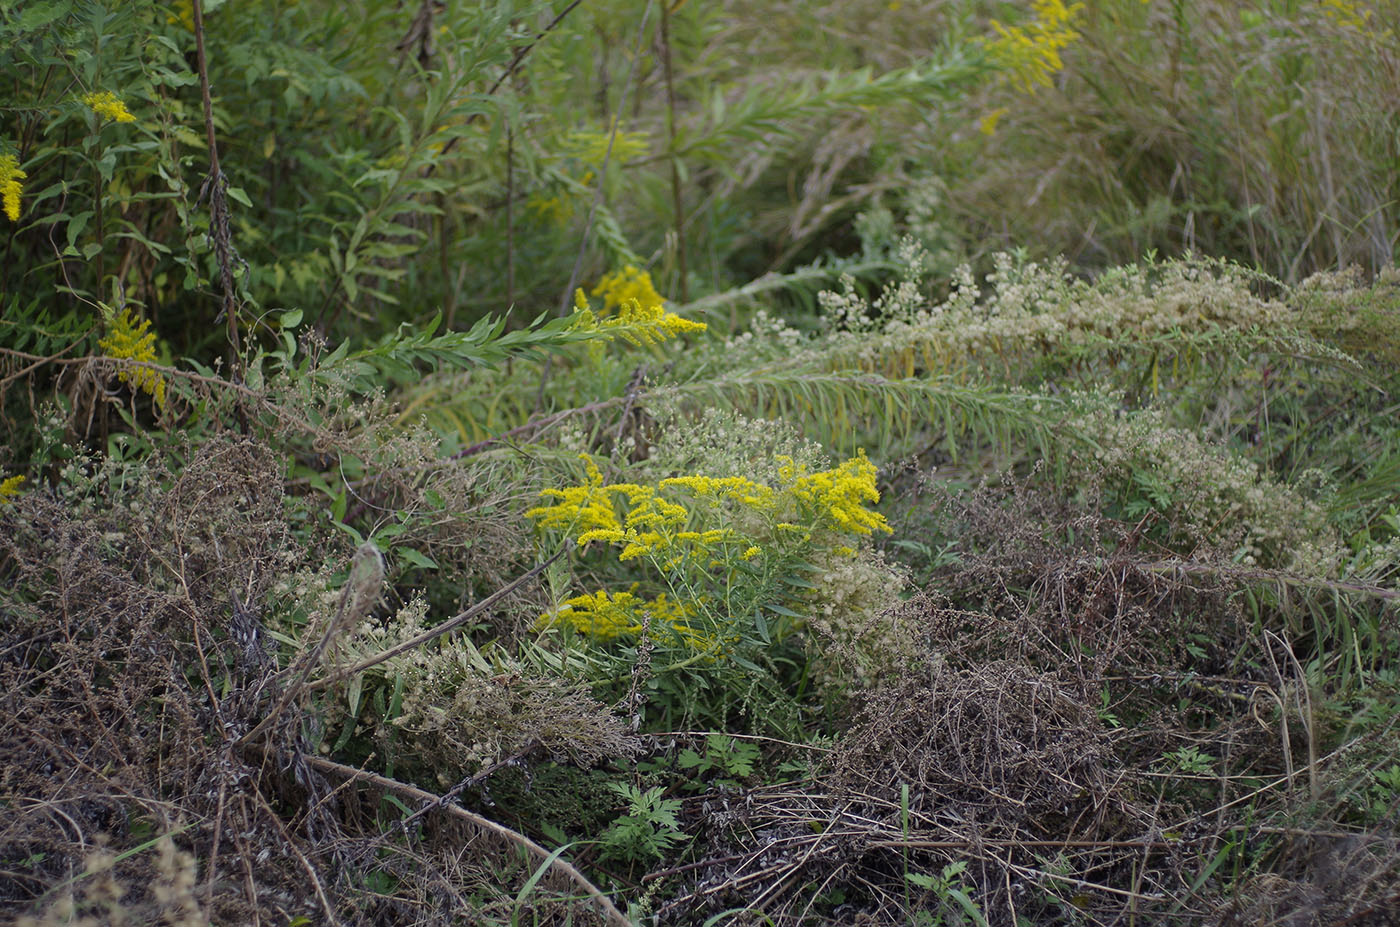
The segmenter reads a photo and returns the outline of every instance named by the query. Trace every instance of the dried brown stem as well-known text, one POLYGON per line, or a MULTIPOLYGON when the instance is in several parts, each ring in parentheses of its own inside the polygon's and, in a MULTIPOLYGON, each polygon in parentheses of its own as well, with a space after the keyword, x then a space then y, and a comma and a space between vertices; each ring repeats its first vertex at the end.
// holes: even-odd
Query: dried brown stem
POLYGON ((457 805, 442 803, 439 796, 405 783, 316 756, 305 756, 307 763, 320 772, 367 783, 375 787, 421 803, 432 803, 446 813, 513 843, 562 874, 590 896, 598 905, 603 915, 610 923, 625 927, 631 927, 631 923, 604 893, 571 864, 555 856, 528 837, 489 819, 473 813, 457 805))
POLYGON ((304 687, 308 692, 329 686, 433 640, 459 627, 474 617, 497 603, 540 574, 565 553, 568 548, 564 548, 513 581, 463 612, 408 640, 371 656, 350 667, 309 683, 304 687))

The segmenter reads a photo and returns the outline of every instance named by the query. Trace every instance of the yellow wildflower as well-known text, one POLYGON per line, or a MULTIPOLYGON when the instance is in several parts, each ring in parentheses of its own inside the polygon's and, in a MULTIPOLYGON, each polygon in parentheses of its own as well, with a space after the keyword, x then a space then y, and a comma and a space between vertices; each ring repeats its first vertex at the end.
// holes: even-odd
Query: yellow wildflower
POLYGON ((773 488, 739 476, 717 478, 695 475, 664 479, 661 483, 662 487, 679 486, 689 489, 700 497, 717 496, 731 499, 747 507, 759 510, 767 510, 773 507, 775 494, 773 488))
POLYGON ((527 210, 535 214, 543 220, 557 226, 561 226, 568 222, 574 211, 572 204, 557 195, 547 197, 537 196, 530 199, 527 203, 527 210))
POLYGON ((558 610, 541 616, 538 623, 542 626, 568 626, 582 634, 591 634, 605 640, 614 638, 624 634, 633 634, 641 631, 641 624, 637 614, 641 601, 631 592, 621 592, 611 595, 602 589, 596 593, 580 595, 567 599, 558 610))
POLYGON ((1321 6, 1325 15, 1335 23, 1352 28, 1359 31, 1365 31, 1373 14, 1371 10, 1361 7, 1353 0, 1322 0, 1321 6))
POLYGON ((880 500, 875 483, 876 469, 862 453, 835 468, 812 474, 788 457, 780 458, 779 475, 784 484, 778 489, 740 476, 714 477, 691 475, 664 479, 654 486, 631 483, 603 484, 601 473, 585 454, 589 477, 584 486, 543 490, 542 496, 558 500, 555 504, 536 507, 525 513, 542 527, 562 529, 584 546, 595 541, 621 548, 617 558, 623 562, 657 554, 663 570, 674 570, 687 563, 722 565, 717 556, 729 560, 727 551, 743 551, 740 558, 748 561, 762 554, 746 530, 729 527, 706 527, 719 517, 727 517, 720 503, 733 502, 747 511, 771 515, 794 511, 810 522, 806 527, 786 521, 773 525, 774 531, 796 534, 803 543, 811 541, 814 528, 870 536, 875 530, 892 531, 882 515, 865 509, 865 503, 880 500), (665 496, 666 489, 685 488, 697 497, 694 510, 665 496), (626 510, 619 516, 620 503, 626 510))
MULTIPOLYGON (((646 153, 650 145, 648 133, 619 131, 614 134, 590 130, 576 130, 568 133, 565 137, 563 146, 566 153, 596 168, 600 167, 606 157, 614 164, 625 163, 646 153), (609 156, 609 144, 612 152, 609 156)), ((591 176, 581 182, 588 183, 591 176)))
POLYGON ((601 473, 589 455, 582 454, 588 476, 587 482, 582 486, 559 489, 546 489, 541 492, 542 496, 559 500, 556 504, 532 508, 524 514, 528 518, 537 519, 541 528, 561 528, 570 533, 579 534, 579 543, 587 543, 588 533, 600 531, 620 532, 622 525, 617 516, 609 490, 603 487, 601 473))
POLYGON ((781 458, 780 475, 791 482, 790 489, 795 496, 804 502, 816 517, 829 521, 835 529, 868 536, 876 529, 889 533, 893 531, 882 515, 865 509, 864 503, 880 501, 875 482, 876 468, 868 460, 862 450, 857 457, 849 459, 836 468, 816 473, 807 473, 789 457, 781 458))
POLYGON ((689 647, 703 651, 713 648, 713 640, 702 631, 693 628, 687 621, 695 614, 696 608, 670 599, 663 593, 649 600, 637 596, 635 583, 631 591, 610 593, 605 590, 584 594, 567 599, 558 610, 539 616, 538 627, 570 627, 577 633, 591 635, 601 640, 611 640, 621 636, 640 634, 646 621, 650 622, 649 636, 656 640, 674 633, 689 647))
POLYGON ((1060 52, 1081 36, 1072 26, 1073 19, 1083 7, 1082 3, 1065 4, 1063 0, 1033 0, 1034 21, 1025 26, 1006 26, 994 19, 990 23, 998 37, 984 42, 992 56, 1010 72, 1013 82, 1027 93, 1034 93, 1038 86, 1049 86, 1053 75, 1064 68, 1060 52))
MULTIPOLYGON (((699 332, 707 329, 707 323, 691 321, 666 311, 658 295, 654 304, 644 304, 634 296, 628 296, 614 316, 600 319, 594 314, 582 289, 576 289, 574 304, 576 316, 574 327, 584 331, 595 330, 618 336, 637 346, 656 344, 684 332, 699 332)), ((651 283, 648 276, 646 284, 649 289, 651 283)))
POLYGON ((999 107, 982 118, 979 123, 979 129, 982 134, 989 136, 995 133, 998 124, 1001 118, 1006 115, 1010 110, 1006 107, 999 107))
MULTIPOLYGON (((108 334, 98 342, 106 357, 152 363, 157 360, 154 348, 156 337, 154 333, 149 331, 150 321, 145 319, 136 320, 131 317, 130 308, 124 308, 120 313, 110 320, 108 334)), ((166 382, 160 373, 147 367, 131 367, 119 371, 118 379, 152 396, 158 406, 164 408, 166 400, 166 382)))
POLYGON ((595 296, 601 296, 605 302, 605 310, 611 310, 623 306, 630 300, 635 300, 644 307, 658 306, 663 303, 663 298, 656 290, 648 272, 629 264, 620 271, 615 271, 604 275, 591 293, 595 296))
POLYGON ((674 530, 685 523, 690 514, 685 507, 665 499, 652 487, 629 483, 602 485, 602 475, 589 456, 583 456, 588 473, 588 480, 583 486, 542 490, 542 496, 559 500, 555 504, 533 508, 524 514, 545 528, 559 528, 574 536, 581 546, 595 541, 624 545, 619 559, 627 560, 665 549, 675 541, 674 530), (624 499, 629 507, 623 518, 617 515, 616 499, 624 499))
POLYGON ((81 101, 101 117, 118 122, 132 122, 136 119, 129 111, 124 103, 113 93, 109 91, 87 93, 81 97, 81 101))
POLYGON ((17 475, 6 478, 0 482, 0 506, 7 505, 20 494, 20 485, 27 479, 22 475, 17 475))
POLYGON ((691 321, 666 311, 660 303, 645 307, 635 299, 628 299, 616 317, 604 321, 602 327, 615 329, 622 338, 637 346, 654 344, 682 333, 703 331, 707 329, 707 323, 691 321))
POLYGON ((627 495, 632 507, 626 514, 627 529, 621 539, 626 544, 619 555, 620 562, 669 549, 677 539, 674 531, 688 520, 690 512, 682 506, 661 497, 655 488, 629 484, 618 484, 608 489, 627 495))
POLYGON ((175 0, 166 18, 167 24, 181 24, 189 31, 194 31, 194 25, 193 4, 192 0, 175 0))
POLYGON ((0 155, 0 201, 7 216, 13 222, 19 222, 22 188, 22 182, 28 175, 20 169, 17 157, 13 155, 0 155))

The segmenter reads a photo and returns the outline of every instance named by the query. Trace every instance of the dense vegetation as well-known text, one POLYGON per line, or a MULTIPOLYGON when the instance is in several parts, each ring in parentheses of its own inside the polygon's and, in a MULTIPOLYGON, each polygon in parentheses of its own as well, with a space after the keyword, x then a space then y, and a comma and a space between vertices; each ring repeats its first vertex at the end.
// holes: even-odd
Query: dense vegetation
POLYGON ((0 11, 0 912, 25 924, 1384 924, 1400 917, 1400 424, 1400 269, 1400 7, 1392 0, 1032 0, 337 2, 27 0, 0 11))

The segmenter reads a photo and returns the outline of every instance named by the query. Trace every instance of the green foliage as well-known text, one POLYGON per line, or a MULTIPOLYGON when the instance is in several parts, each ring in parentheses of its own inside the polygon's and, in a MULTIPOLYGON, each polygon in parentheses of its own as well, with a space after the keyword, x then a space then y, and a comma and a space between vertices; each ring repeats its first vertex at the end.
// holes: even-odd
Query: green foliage
POLYGON ((563 876, 615 921, 598 886, 669 923, 721 908, 767 924, 840 923, 865 910, 916 924, 1149 920, 1185 911, 1263 923, 1300 904, 1339 923, 1394 895, 1400 863, 1384 833, 1400 794, 1394 737, 1400 473, 1400 277, 1394 269, 1396 100, 1375 80, 1396 66, 1393 3, 959 2, 488 3, 202 3, 202 56, 191 2, 41 0, 0 5, 0 512, 0 687, 9 698, 0 754, 83 758, 82 764, 6 770, 5 913, 253 921, 258 898, 288 897, 328 921, 570 920, 575 909, 551 884, 563 876))
POLYGON ((949 923, 959 923, 964 914, 972 923, 985 926, 987 922, 977 905, 968 894, 968 887, 958 878, 968 869, 965 860, 947 864, 937 876, 914 872, 905 873, 905 879, 914 887, 930 893, 940 906, 937 911, 917 910, 913 923, 922 927, 941 927, 949 923), (950 913, 955 920, 947 920, 950 913))
POLYGON ((706 739, 704 755, 688 748, 682 751, 677 758, 678 767, 685 770, 693 770, 695 775, 702 776, 715 770, 732 779, 745 779, 753 774, 755 763, 762 753, 756 745, 740 741, 722 734, 709 734, 706 739))
POLYGON ((648 865, 665 856, 671 849, 686 840, 677 817, 681 807, 681 800, 663 798, 664 789, 657 787, 644 790, 629 783, 610 783, 610 788, 627 804, 627 810, 610 825, 600 836, 602 856, 634 866, 638 864, 648 865))

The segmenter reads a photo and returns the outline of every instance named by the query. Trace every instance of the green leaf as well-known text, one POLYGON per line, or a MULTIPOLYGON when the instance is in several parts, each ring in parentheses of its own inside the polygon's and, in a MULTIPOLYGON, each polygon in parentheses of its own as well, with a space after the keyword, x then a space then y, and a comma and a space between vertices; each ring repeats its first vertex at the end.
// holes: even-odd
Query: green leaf
POLYGON ((230 186, 226 191, 228 196, 245 207, 252 208, 253 205, 243 188, 230 186))
POLYGON ((702 756, 692 749, 687 748, 681 752, 677 760, 678 766, 683 769, 692 769, 701 767, 708 768, 708 762, 702 756))
POLYGON ((419 568, 433 570, 439 569, 439 565, 432 559, 418 551, 412 548, 397 548, 395 551, 400 558, 419 568))
POLYGON ((353 719, 358 717, 363 687, 363 674, 356 674, 351 680, 348 687, 347 696, 347 700, 351 717, 351 726, 353 726, 353 719))
POLYGON ((569 843, 557 848, 541 863, 521 888, 516 897, 515 901, 517 906, 523 905, 528 897, 540 880, 551 868, 556 860, 573 845, 569 843))

